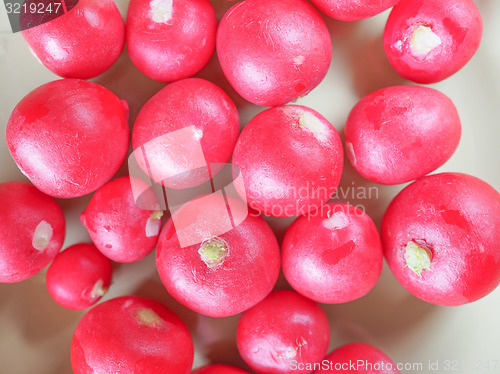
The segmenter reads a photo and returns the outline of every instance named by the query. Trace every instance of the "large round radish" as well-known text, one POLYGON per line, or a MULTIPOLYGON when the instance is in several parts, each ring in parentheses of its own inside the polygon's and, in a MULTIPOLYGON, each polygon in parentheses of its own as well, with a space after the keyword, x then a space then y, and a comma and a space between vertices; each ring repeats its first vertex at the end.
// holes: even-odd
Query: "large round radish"
MULTIPOLYGON (((125 25, 120 13, 113 0, 79 0, 78 4, 66 13, 44 24, 23 30, 22 34, 32 51, 45 66, 54 73, 65 78, 74 78, 87 79, 92 78, 103 73, 113 65, 123 50, 125 39, 125 25)), ((21 16, 21 22, 26 28, 30 23, 37 22, 33 17, 43 17, 44 13, 38 14, 27 12, 21 16)), ((30 0, 26 3, 36 4, 40 11, 39 1, 30 0)), ((51 4, 55 7, 51 11, 56 11, 56 4, 51 4)), ((51 2, 45 2, 46 6, 51 2)), ((64 3, 59 6, 65 7, 64 3)))
POLYGON ((335 19, 343 21, 355 21, 371 17, 384 11, 397 4, 401 0, 310 0, 321 11, 328 16, 335 19))
POLYGON ((226 163, 230 158, 240 130, 239 116, 236 106, 225 92, 213 83, 199 78, 191 78, 171 83, 161 90, 144 105, 136 119, 132 134, 132 143, 135 156, 140 167, 155 181, 171 188, 180 188, 191 187, 206 181, 217 172, 217 166, 226 163))
POLYGON ((22 99, 15 108, 8 121, 6 137, 9 150, 17 165, 36 187, 50 196, 62 198, 71 198, 85 195, 94 191, 108 181, 116 173, 126 157, 129 142, 128 113, 128 105, 109 90, 95 83, 74 79, 65 79, 50 82, 38 87, 22 99))
POLYGON ((107 291, 111 282, 112 274, 112 265, 110 260, 100 253, 94 245, 83 243, 74 245, 66 249, 57 255, 54 261, 48 268, 46 276, 46 282, 49 293, 56 302, 67 308, 75 310, 82 310, 90 307, 96 303, 107 291))
POLYGON ((279 290, 273 292, 261 302, 242 314, 237 326, 237 342, 239 351, 244 360, 258 373, 267 374, 308 373, 312 370, 299 369, 298 366, 321 361, 327 352, 330 336, 330 328, 326 314, 316 303, 292 291, 286 290, 279 290))
POLYGON ((138 69, 150 78, 163 82, 169 82, 190 77, 195 74, 205 66, 214 52, 217 23, 215 12, 209 0, 131 0, 128 7, 126 33, 127 49, 131 60, 138 69))
POLYGON ((36 274, 53 260, 62 247, 65 235, 65 220, 62 210, 54 200, 41 192, 28 183, 17 182, 7 182, 0 184, 0 282, 9 283, 22 281, 36 274))
POLYGON ((86 209, 81 215, 81 222, 87 229, 94 244, 105 256, 114 261, 127 263, 137 261, 147 256, 155 248, 161 227, 163 213, 154 194, 143 181, 133 177, 124 176, 114 179, 98 189, 92 197, 86 209), (139 207, 132 190, 132 182, 136 189, 147 191, 141 197, 140 203, 152 208, 156 206, 156 210, 146 210, 139 207))
POLYGON ((371 345, 363 343, 350 343, 337 348, 328 355, 322 362, 319 370, 314 371, 314 374, 326 373, 377 374, 400 374, 397 368, 397 364, 392 361, 385 353, 371 345))
POLYGON ((210 365, 199 368, 193 371, 192 374, 250 374, 246 371, 232 366, 227 365, 217 364, 212 364, 214 365, 210 365))
POLYGON ((282 246, 282 258, 284 275, 292 287, 301 294, 315 301, 325 303, 341 303, 351 301, 363 296, 373 288, 380 277, 383 261, 382 247, 378 230, 369 216, 358 208, 343 203, 331 203, 323 205, 318 211, 300 217, 287 229, 282 246))
POLYGON ((435 170, 449 159, 459 144, 461 133, 461 125, 459 116, 454 104, 448 97, 435 89, 418 86, 394 86, 378 90, 362 98, 351 111, 345 126, 345 136, 347 156, 355 169, 365 178, 383 184, 397 184, 414 180, 435 170))
POLYGON ((247 215, 247 208, 244 203, 230 196, 223 197, 219 194, 211 194, 191 200, 175 212, 163 228, 158 242, 156 264, 159 275, 168 292, 182 304, 199 313, 215 317, 231 316, 246 310, 260 301, 270 293, 277 280, 280 269, 280 256, 278 243, 273 232, 264 219, 252 211, 247 215), (194 234, 201 239, 191 245, 189 241, 184 245, 185 241, 192 239, 194 234))
POLYGON ((303 106, 288 105, 268 109, 255 116, 242 131, 235 147, 232 162, 240 168, 244 183, 244 190, 240 188, 238 192, 247 199, 249 206, 263 214, 282 217, 305 214, 320 207, 334 194, 341 177, 343 166, 343 150, 341 140, 336 130, 323 116, 311 109, 303 106))
POLYGON ((189 331, 184 323, 169 309, 162 304, 152 299, 134 296, 125 296, 106 301, 91 309, 80 321, 75 330, 71 346, 71 364, 75 374, 104 373, 125 374, 136 373, 159 374, 190 374, 193 358, 193 343, 189 331))
POLYGON ((326 25, 318 11, 305 0, 282 0, 278 1, 256 0, 246 0, 234 5, 225 15, 220 23, 217 34, 217 53, 223 71, 229 82, 242 97, 255 104, 266 106, 282 105, 307 94, 320 83, 328 71, 332 55, 331 39, 326 25))
POLYGON ((412 294, 431 303, 448 306, 465 304, 480 299, 495 289, 500 282, 500 253, 498 244, 500 240, 500 194, 484 181, 466 174, 454 173, 443 173, 424 177, 406 187, 393 199, 384 216, 381 229, 382 240, 386 259, 392 271, 400 283, 412 294))
POLYGON ((481 16, 473 0, 401 0, 398 4, 394 7, 387 21, 383 37, 384 48, 388 59, 393 68, 403 77, 418 83, 433 83, 438 82, 452 75, 458 71, 473 57, 479 46, 482 35, 483 27, 481 16))

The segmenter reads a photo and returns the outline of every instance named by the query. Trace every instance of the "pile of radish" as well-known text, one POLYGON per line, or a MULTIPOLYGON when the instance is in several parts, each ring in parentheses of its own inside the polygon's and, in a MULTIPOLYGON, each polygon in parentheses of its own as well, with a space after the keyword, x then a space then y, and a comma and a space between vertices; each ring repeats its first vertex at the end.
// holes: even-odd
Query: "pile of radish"
POLYGON ((311 92, 325 77, 332 59, 332 41, 323 15, 342 21, 364 20, 392 7, 382 41, 389 62, 400 76, 417 83, 433 83, 452 76, 470 60, 480 44, 482 20, 472 0, 310 0, 246 0, 235 3, 218 22, 210 0, 131 0, 125 24, 113 0, 80 0, 77 6, 59 18, 21 32, 32 51, 48 69, 65 79, 46 83, 26 95, 15 108, 7 124, 6 134, 10 155, 32 184, 14 181, 0 184, 0 283, 23 282, 46 268, 47 292, 63 307, 78 310, 90 308, 76 328, 71 347, 71 362, 74 373, 208 374, 289 373, 353 372, 350 363, 362 359, 367 365, 355 371, 361 373, 399 373, 394 362, 379 349, 357 341, 329 352, 330 332, 329 320, 319 303, 340 304, 363 297, 375 286, 381 274, 384 257, 397 280, 413 295, 432 304, 454 306, 473 302, 489 294, 500 284, 500 194, 483 180, 459 172, 428 175, 450 159, 461 139, 461 122, 452 99, 432 88, 409 84, 382 88, 363 97, 348 115, 344 138, 320 112, 290 102, 311 92), (156 249, 156 269, 167 292, 185 307, 203 315, 221 318, 240 314, 236 337, 238 349, 248 369, 216 364, 193 369, 194 342, 184 322, 172 311, 155 300, 129 295, 97 303, 112 285, 113 262, 129 263, 141 260, 156 249), (128 104, 106 88, 86 80, 105 73, 115 62, 125 46, 132 62, 146 76, 167 84, 141 108, 130 132, 128 104), (387 186, 412 182, 393 199, 384 216, 380 231, 364 210, 332 200, 343 173, 344 153, 355 170, 368 180, 387 186), (195 76, 208 62, 215 50, 226 80, 244 100, 267 108, 253 118, 241 132, 237 106, 221 87, 195 76), (62 250, 66 227, 63 212, 54 198, 76 198, 93 193, 80 218, 93 243, 80 243, 62 250), (154 182, 169 190, 189 190, 212 185, 170 211, 150 186, 154 182), (287 228, 282 244, 262 216, 298 218, 287 228), (228 161, 233 164, 233 194, 214 184, 214 179, 228 161), (130 155, 130 145, 142 175, 114 177, 130 155), (278 291, 275 286, 281 269, 291 289, 278 291))

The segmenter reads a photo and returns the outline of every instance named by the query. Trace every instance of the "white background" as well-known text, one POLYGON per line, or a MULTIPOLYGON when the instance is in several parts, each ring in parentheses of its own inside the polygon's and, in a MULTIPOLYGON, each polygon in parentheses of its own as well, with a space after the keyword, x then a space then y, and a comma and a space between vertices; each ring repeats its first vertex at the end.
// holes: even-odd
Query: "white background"
MULTIPOLYGON (((500 360, 500 288, 481 300, 471 304, 453 308, 433 306, 413 297, 400 286, 385 265, 381 279, 371 293, 359 300, 341 305, 323 305, 330 318, 332 334, 330 350, 347 342, 362 341, 372 344, 385 351, 395 362, 424 364, 422 373, 436 373, 427 368, 429 361, 440 363, 440 373, 445 372, 445 360, 457 360, 469 367, 481 360, 500 360)), ((461 142, 455 154, 439 171, 452 171, 469 173, 486 181, 500 191, 500 0, 476 0, 484 21, 484 36, 478 53, 459 73, 439 84, 431 85, 452 98, 460 114, 463 130, 461 142)), ((0 284, 0 374, 71 374, 69 355, 72 333, 83 313, 63 309, 52 300, 45 287, 45 271, 19 284, 0 284)), ((341 133, 349 111, 359 98, 376 89, 390 85, 406 83, 393 72, 384 57, 381 44, 381 35, 388 11, 369 20, 352 23, 343 23, 325 19, 332 34, 334 51, 332 64, 326 79, 308 96, 297 101, 322 113, 341 133)), ((246 368, 237 352, 234 337, 238 317, 216 319, 197 315, 179 304, 166 293, 156 273, 153 254, 138 263, 116 266, 113 284, 105 299, 127 294, 137 294, 155 298, 172 308, 187 324, 195 340, 195 367, 207 362, 231 363, 246 368)), ((44 83, 58 78, 36 61, 19 33, 11 34, 4 6, 0 6, 0 181, 26 180, 10 157, 5 139, 5 127, 10 114, 19 100, 33 89, 44 83)), ((131 110, 131 124, 143 104, 164 85, 147 78, 134 68, 125 52, 108 72, 94 80, 110 89, 129 103, 131 110)), ((90 239, 78 220, 87 203, 89 196, 73 200, 58 200, 65 211, 68 229, 64 247, 90 239)), ((212 60, 199 76, 211 79, 228 91, 240 109, 243 125, 262 109, 247 103, 236 95, 223 80, 216 59, 212 60)), ((374 199, 347 199, 350 203, 363 205, 378 225, 389 200, 404 186, 380 187, 374 199)), ((362 180, 346 162, 341 188, 345 189, 376 185, 362 180)), ((269 219, 280 240, 291 219, 269 219)), ((214 5, 220 18, 231 2, 215 0, 214 5)), ((454 371, 466 373, 500 373, 500 361, 495 369, 454 371)), ((117 0, 122 16, 126 14, 127 1, 117 0)), ((277 287, 288 287, 281 276, 277 287)))

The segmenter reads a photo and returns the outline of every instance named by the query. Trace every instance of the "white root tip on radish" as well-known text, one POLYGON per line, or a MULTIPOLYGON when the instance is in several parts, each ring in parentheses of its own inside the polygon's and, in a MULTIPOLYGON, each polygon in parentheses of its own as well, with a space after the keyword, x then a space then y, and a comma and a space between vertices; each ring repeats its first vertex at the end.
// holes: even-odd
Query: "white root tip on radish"
POLYGON ((49 244, 53 234, 53 230, 51 225, 47 222, 42 220, 35 229, 32 241, 32 246, 37 250, 41 251, 47 248, 49 244))

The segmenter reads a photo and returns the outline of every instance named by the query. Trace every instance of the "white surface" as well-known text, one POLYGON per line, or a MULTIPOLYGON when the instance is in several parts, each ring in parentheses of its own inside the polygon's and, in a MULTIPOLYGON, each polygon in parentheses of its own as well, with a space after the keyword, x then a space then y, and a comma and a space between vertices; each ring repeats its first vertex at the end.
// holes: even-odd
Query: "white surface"
MULTIPOLYGON (((396 362, 422 364, 422 370, 414 369, 414 373, 500 373, 500 361, 494 369, 494 360, 500 360, 500 288, 481 300, 471 304, 455 308, 437 307, 418 300, 402 289, 385 266, 381 279, 372 292, 362 299, 347 304, 323 306, 330 318, 332 333, 330 350, 346 342, 361 341, 373 344, 383 350, 396 362), (445 370, 446 360, 458 360, 458 371, 445 370), (470 369, 475 365, 490 359, 490 370, 470 369), (439 370, 429 369, 429 362, 439 362, 439 370)), ((484 19, 484 37, 479 51, 469 64, 453 77, 432 86, 447 94, 457 106, 463 125, 462 139, 456 153, 439 171, 454 171, 468 173, 481 178, 500 191, 500 78, 498 70, 500 66, 500 0, 476 0, 484 19)), ((17 284, 0 284, 0 374, 71 374, 69 355, 72 332, 83 313, 66 310, 53 302, 45 289, 45 271, 28 280, 17 284)), ((381 44, 381 34, 388 11, 372 19, 349 24, 326 20, 332 33, 334 50, 332 66, 326 78, 316 90, 297 102, 319 111, 342 133, 343 124, 350 110, 360 97, 383 86, 404 83, 390 68, 383 55, 381 44)), ((116 265, 113 284, 105 299, 127 294, 138 294, 155 298, 172 308, 187 323, 195 340, 195 367, 207 362, 230 363, 245 367, 238 355, 234 339, 237 317, 217 319, 197 315, 180 305, 166 293, 156 273, 153 254, 137 264, 116 265)), ((4 6, 0 4, 0 182, 25 179, 10 157, 5 140, 5 127, 10 113, 19 100, 31 90, 44 83, 57 78, 35 60, 20 34, 11 34, 4 6)), ((131 124, 142 104, 163 86, 145 77, 134 68, 125 53, 110 71, 93 80, 113 90, 131 106, 131 124)), ((358 177, 347 162, 341 184, 340 200, 362 205, 378 224, 390 199, 403 186, 383 187, 372 189, 372 197, 359 196, 360 188, 377 186, 358 177)), ((78 219, 87 203, 89 196, 74 200, 58 200, 66 213, 68 228, 65 246, 90 239, 78 219)), ((240 109, 243 124, 262 109, 246 103, 229 90, 240 109)), ((227 90, 227 84, 222 79, 214 58, 200 75, 211 79, 227 90)), ((269 219, 280 239, 292 219, 269 219)), ((214 4, 220 16, 232 2, 215 0, 214 4)), ((119 0, 117 4, 125 16, 127 1, 119 0)), ((278 286, 287 286, 281 276, 278 286)))

